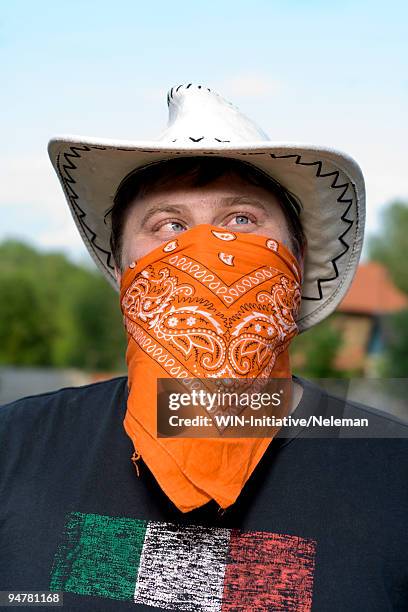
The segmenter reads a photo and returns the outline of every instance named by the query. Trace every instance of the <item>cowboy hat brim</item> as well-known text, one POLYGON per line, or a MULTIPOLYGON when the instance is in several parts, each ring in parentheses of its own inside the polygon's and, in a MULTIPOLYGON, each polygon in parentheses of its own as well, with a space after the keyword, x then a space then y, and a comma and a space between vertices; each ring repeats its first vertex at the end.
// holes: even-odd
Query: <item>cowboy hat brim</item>
POLYGON ((307 248, 302 289, 302 301, 297 322, 300 332, 320 322, 335 310, 349 288, 358 265, 363 242, 365 215, 365 191, 363 175, 357 163, 344 153, 328 148, 292 143, 279 143, 271 141, 234 144, 214 142, 213 146, 203 146, 202 142, 170 144, 157 141, 134 142, 63 136, 51 140, 48 147, 50 158, 60 181, 75 222, 92 258, 111 284, 118 290, 110 244, 110 225, 105 220, 105 214, 112 206, 117 188, 127 174, 146 165, 180 156, 221 156, 246 161, 274 178, 299 198, 302 205, 300 217, 307 240, 307 248))

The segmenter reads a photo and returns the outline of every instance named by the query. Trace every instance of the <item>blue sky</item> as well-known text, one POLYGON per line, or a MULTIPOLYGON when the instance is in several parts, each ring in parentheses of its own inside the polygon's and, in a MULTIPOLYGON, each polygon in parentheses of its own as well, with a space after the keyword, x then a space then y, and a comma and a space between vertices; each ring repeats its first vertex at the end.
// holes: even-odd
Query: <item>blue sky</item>
POLYGON ((408 46, 406 32, 408 10, 405 2, 289 0, 280 2, 259 0, 177 1, 71 1, 67 3, 12 0, 0 10, 1 98, 0 205, 2 209, 1 239, 7 236, 22 237, 46 249, 60 249, 80 259, 85 253, 45 150, 50 137, 56 134, 76 134, 124 139, 153 139, 164 129, 167 119, 166 92, 171 86, 184 82, 203 83, 219 91, 263 127, 273 140, 304 142, 332 146, 348 152, 360 163, 367 182, 367 231, 375 231, 380 225, 380 209, 395 198, 408 198, 407 157, 408 46))

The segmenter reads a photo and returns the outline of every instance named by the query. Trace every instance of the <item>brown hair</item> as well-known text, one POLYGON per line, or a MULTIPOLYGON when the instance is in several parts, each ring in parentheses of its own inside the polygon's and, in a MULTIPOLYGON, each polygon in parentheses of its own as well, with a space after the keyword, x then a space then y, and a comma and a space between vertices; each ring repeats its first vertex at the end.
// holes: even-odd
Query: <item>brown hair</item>
POLYGON ((157 187, 162 187, 178 180, 183 182, 187 179, 192 186, 197 187, 206 186, 224 175, 235 174, 252 184, 263 188, 273 193, 278 199, 282 207, 291 237, 292 245, 295 256, 300 261, 303 257, 306 246, 306 238, 299 217, 302 206, 298 198, 284 187, 276 180, 249 163, 234 159, 219 157, 180 157, 150 164, 128 174, 121 182, 114 198, 114 205, 105 213, 105 222, 107 216, 111 215, 111 229, 110 244, 114 260, 119 269, 121 268, 122 238, 127 212, 132 206, 136 198, 142 197, 157 187))

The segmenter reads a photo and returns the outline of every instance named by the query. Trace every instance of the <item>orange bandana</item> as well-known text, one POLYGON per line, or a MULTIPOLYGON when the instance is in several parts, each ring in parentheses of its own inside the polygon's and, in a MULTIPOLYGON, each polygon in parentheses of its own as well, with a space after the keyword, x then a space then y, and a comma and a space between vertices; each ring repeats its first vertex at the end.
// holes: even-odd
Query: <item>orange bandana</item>
POLYGON ((121 287, 121 305, 128 337, 127 357, 129 394, 124 426, 135 447, 165 493, 182 512, 187 512, 213 499, 223 508, 230 506, 236 499, 273 438, 228 438, 222 439, 158 438, 156 414, 157 394, 157 378, 292 378, 287 345, 298 332, 295 321, 300 302, 301 272, 296 259, 280 242, 259 235, 231 232, 209 225, 199 225, 150 252, 123 273, 121 287))

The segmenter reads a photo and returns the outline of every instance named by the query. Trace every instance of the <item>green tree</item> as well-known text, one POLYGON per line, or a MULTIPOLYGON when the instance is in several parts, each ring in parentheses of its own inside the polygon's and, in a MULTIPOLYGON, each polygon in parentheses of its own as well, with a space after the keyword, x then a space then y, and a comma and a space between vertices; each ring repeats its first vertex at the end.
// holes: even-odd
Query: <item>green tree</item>
POLYGON ((85 275, 75 277, 75 283, 71 287, 71 296, 69 307, 72 319, 69 352, 69 361, 84 369, 99 370, 120 369, 124 367, 124 333, 118 295, 114 293, 100 273, 92 271, 85 275))
POLYGON ((4 364, 49 365, 64 367, 78 367, 94 370, 124 370, 125 337, 118 296, 93 266, 75 264, 60 253, 45 254, 30 246, 18 241, 9 240, 0 244, 0 362, 4 364))
POLYGON ((322 378, 339 377, 340 373, 335 366, 335 360, 342 341, 341 331, 338 328, 335 321, 337 315, 332 316, 318 324, 318 325, 296 337, 292 343, 290 351, 295 361, 297 355, 301 355, 303 363, 299 368, 295 368, 297 373, 307 378, 322 378))
MULTIPOLYGON (((369 239, 369 255, 371 259, 380 262, 387 268, 394 283, 399 289, 408 294, 408 267, 407 263, 408 231, 408 202, 396 201, 385 208, 382 214, 382 221, 379 232, 369 239)), ((393 378, 404 377, 408 376, 408 311, 402 311, 389 316, 383 321, 387 332, 385 336, 386 340, 382 371, 385 376, 393 378)))
POLYGON ((368 253, 370 259, 382 263, 389 271, 392 279, 396 286, 408 294, 408 267, 407 262, 408 238, 408 202, 397 201, 392 203, 383 210, 379 232, 368 239, 368 253))
POLYGON ((55 329, 49 306, 43 293, 34 279, 23 273, 13 275, 8 273, 1 276, 0 322, 0 364, 31 365, 52 365, 52 339, 55 329))
POLYGON ((404 310, 396 313, 388 318, 388 322, 386 327, 387 333, 387 337, 386 346, 382 369, 384 376, 391 378, 404 378, 408 376, 408 310, 404 310))

